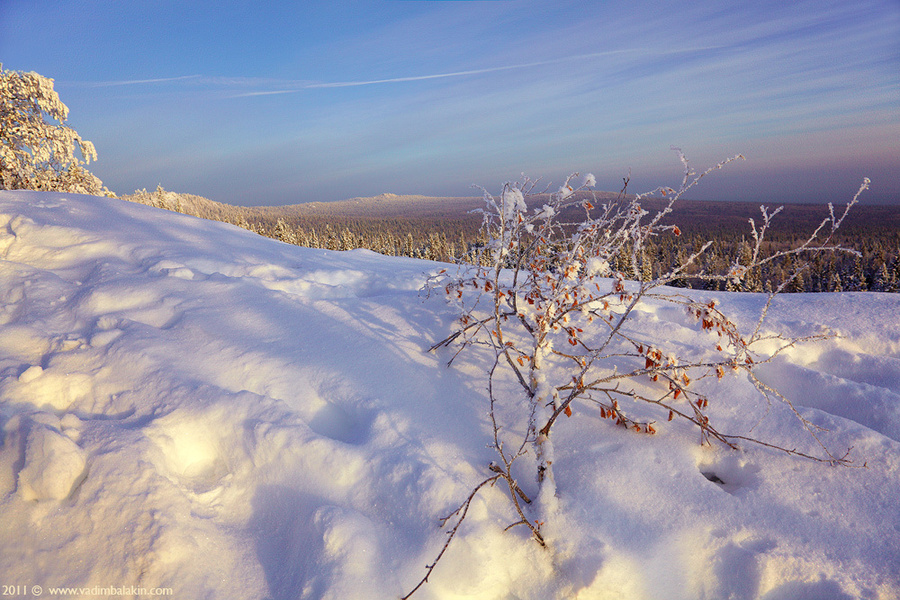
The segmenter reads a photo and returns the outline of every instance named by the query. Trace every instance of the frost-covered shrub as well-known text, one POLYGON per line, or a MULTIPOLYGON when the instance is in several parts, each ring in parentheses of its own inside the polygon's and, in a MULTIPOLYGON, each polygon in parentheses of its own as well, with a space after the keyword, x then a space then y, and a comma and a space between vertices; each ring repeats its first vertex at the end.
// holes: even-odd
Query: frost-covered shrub
POLYGON ((83 166, 98 158, 92 142, 82 139, 75 130, 65 125, 69 110, 61 101, 53 86, 53 80, 36 73, 4 70, 0 63, 0 189, 26 189, 102 195, 108 193, 101 181, 83 166))
POLYGON ((528 208, 535 182, 506 183, 498 197, 484 190, 483 230, 488 241, 482 265, 461 265, 458 270, 445 270, 431 279, 428 290, 444 294, 460 310, 457 329, 431 349, 460 344, 459 351, 488 348, 489 411, 497 460, 488 466, 490 473, 443 523, 455 521, 441 555, 457 531, 475 494, 484 486, 503 482, 518 519, 510 527, 524 525, 543 547, 542 521, 556 513, 552 434, 557 420, 592 405, 608 423, 651 436, 664 422, 680 419, 695 425, 704 444, 717 442, 735 449, 740 442, 757 443, 802 457, 838 464, 849 464, 848 455, 836 456, 822 443, 817 457, 762 440, 721 432, 710 419, 707 406, 723 400, 698 390, 697 381, 722 379, 727 373, 744 372, 767 401, 784 401, 803 428, 818 441, 817 428, 798 413, 786 398, 760 381, 753 370, 801 340, 763 332, 763 323, 773 298, 803 274, 805 261, 818 252, 844 250, 830 241, 861 192, 868 187, 868 179, 839 216, 829 204, 828 215, 802 245, 763 256, 763 241, 772 219, 779 211, 761 207, 761 223, 750 220, 750 245, 733 263, 720 272, 697 271, 698 258, 711 246, 711 241, 674 265, 657 265, 658 276, 652 277, 645 248, 653 237, 682 235, 677 225, 665 223, 676 201, 708 174, 741 157, 735 156, 697 175, 679 150, 685 176, 679 188, 661 187, 647 193, 600 202, 593 190, 595 177, 572 175, 546 204, 528 208), (771 293, 753 330, 743 332, 714 301, 698 301, 696 296, 667 286, 691 272, 694 279, 729 282, 736 286, 768 263, 790 257, 796 269, 771 293), (647 301, 680 306, 709 347, 703 356, 683 356, 680 345, 651 337, 634 323, 647 301), (513 463, 530 453, 534 459, 539 492, 534 501, 526 495, 513 476, 513 463), (668 205, 653 215, 641 206, 645 197, 658 195, 669 198, 668 205))

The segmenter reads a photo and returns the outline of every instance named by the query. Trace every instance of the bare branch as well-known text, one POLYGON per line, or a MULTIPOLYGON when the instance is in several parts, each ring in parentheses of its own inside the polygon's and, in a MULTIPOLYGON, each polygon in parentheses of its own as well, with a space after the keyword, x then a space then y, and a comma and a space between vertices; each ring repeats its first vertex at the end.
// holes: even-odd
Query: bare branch
POLYGON ((440 520, 442 528, 453 516, 458 516, 456 523, 448 533, 448 537, 435 559, 430 565, 426 565, 426 574, 409 593, 401 597, 401 600, 406 600, 412 596, 419 588, 427 582, 429 577, 446 551, 464 521, 471 503, 477 494, 484 486, 493 484, 502 475, 496 475, 481 481, 471 492, 467 498, 458 508, 448 515, 440 520))

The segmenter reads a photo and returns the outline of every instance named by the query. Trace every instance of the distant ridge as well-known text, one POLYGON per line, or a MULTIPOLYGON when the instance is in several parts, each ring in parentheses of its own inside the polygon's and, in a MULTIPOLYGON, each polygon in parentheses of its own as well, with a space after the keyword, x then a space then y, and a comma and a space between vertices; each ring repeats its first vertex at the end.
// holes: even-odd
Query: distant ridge
MULTIPOLYGON (((469 229, 478 227, 482 217, 476 211, 485 206, 482 197, 435 197, 420 195, 401 195, 385 192, 373 197, 358 197, 340 201, 316 202, 279 206, 237 206, 221 203, 195 195, 166 192, 162 199, 157 193, 138 192, 122 199, 157 206, 200 217, 234 223, 244 221, 270 227, 279 219, 292 224, 310 221, 320 223, 334 220, 336 225, 346 221, 420 221, 429 229, 440 228, 442 221, 469 229)), ((778 206, 767 202, 737 202, 681 199, 667 220, 679 225, 682 231, 706 237, 725 231, 743 230, 749 233, 749 218, 760 223, 760 205, 765 204, 772 210, 778 206)), ((900 231, 900 206, 862 204, 854 207, 842 228, 843 234, 864 235, 876 232, 888 233, 900 231)), ((772 231, 804 233, 819 223, 828 214, 825 204, 786 204, 773 224, 772 231)), ((651 214, 663 208, 668 201, 662 198, 647 198, 641 203, 651 214)), ((619 198, 619 193, 595 191, 592 196, 585 191, 583 197, 608 202, 619 198)), ((550 194, 536 194, 528 198, 529 206, 538 206, 548 201, 550 194)), ((842 210, 843 206, 835 206, 836 211, 842 210)))
MULTIPOLYGON (((289 244, 334 250, 368 249, 382 254, 452 262, 459 260, 477 261, 484 244, 481 209, 485 205, 482 197, 435 197, 383 193, 373 197, 282 206, 252 207, 230 206, 197 196, 159 191, 151 193, 139 192, 124 199, 208 219, 228 222, 289 244)), ((792 283, 791 291, 900 291, 900 207, 863 205, 854 207, 831 242, 861 254, 839 253, 820 259, 792 283)), ((680 200, 662 223, 677 225, 681 235, 662 235, 651 241, 647 251, 651 265, 674 264, 678 253, 692 253, 709 240, 713 246, 697 260, 696 269, 718 272, 736 260, 753 236, 750 219, 761 225, 760 203, 680 200)), ((809 236, 829 214, 826 205, 787 204, 766 231, 763 253, 768 254, 793 246, 809 236)), ((786 280, 792 266, 787 256, 770 265, 749 291, 760 291, 763 285, 773 289, 786 280)), ((643 198, 639 205, 649 213, 647 221, 669 203, 665 198, 643 198)), ((610 192, 582 193, 599 209, 605 203, 616 202, 620 195, 610 192)), ((577 223, 584 215, 577 201, 563 220, 577 223)), ((549 200, 548 194, 529 195, 527 203, 539 206, 549 200)), ((682 285, 703 285, 686 277, 682 285)), ((842 215, 843 206, 836 206, 836 216, 842 215)))

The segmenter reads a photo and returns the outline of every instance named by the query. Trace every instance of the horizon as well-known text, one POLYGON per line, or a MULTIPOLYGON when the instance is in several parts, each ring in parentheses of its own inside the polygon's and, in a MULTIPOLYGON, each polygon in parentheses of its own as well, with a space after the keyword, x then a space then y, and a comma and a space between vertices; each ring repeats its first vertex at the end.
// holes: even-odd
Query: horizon
POLYGON ((0 61, 6 69, 37 72, 51 79, 70 112, 69 125, 97 147, 99 160, 87 167, 118 195, 156 186, 233 205, 268 206, 372 197, 385 193, 439 197, 478 196, 473 183, 494 191, 523 174, 559 186, 571 171, 595 173, 598 190, 617 191, 630 174, 632 193, 681 182, 682 168, 671 146, 681 147, 697 172, 739 153, 748 159, 707 177, 688 199, 785 203, 848 202, 866 176, 873 182, 862 203, 900 205, 900 4, 892 0, 779 3, 773 1, 728 7, 709 0, 690 4, 617 1, 588 6, 546 0, 325 2, 252 4, 237 2, 114 4, 83 1, 9 0, 0 5, 0 61))

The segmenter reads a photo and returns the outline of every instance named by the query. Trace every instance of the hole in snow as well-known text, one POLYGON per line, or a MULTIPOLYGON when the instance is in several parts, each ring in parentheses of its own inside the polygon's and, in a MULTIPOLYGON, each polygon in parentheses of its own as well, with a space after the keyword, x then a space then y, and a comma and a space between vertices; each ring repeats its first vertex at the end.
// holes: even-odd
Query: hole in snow
POLYGON ((744 490, 757 488, 759 481, 759 467, 737 454, 727 454, 712 462, 705 462, 698 465, 699 470, 705 479, 717 485, 724 491, 730 494, 741 494, 744 490))
POLYGON ((724 485, 725 483, 717 474, 711 471, 704 471, 700 473, 708 480, 712 482, 717 484, 724 485))

